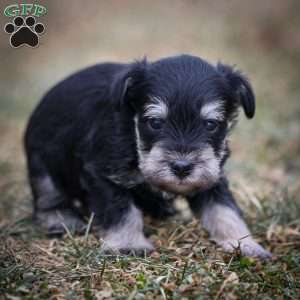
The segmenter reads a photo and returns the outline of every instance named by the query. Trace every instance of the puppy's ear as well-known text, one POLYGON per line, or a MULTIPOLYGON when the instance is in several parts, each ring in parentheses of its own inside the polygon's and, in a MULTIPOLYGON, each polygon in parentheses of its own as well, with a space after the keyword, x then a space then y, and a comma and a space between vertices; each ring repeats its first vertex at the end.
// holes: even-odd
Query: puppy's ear
POLYGON ((247 118, 253 118, 255 113, 255 97, 251 86, 246 77, 242 75, 240 71, 232 69, 234 68, 220 63, 218 63, 217 67, 217 71, 226 79, 230 87, 234 93, 236 97, 236 101, 242 106, 244 111, 247 118))
POLYGON ((134 100, 142 96, 141 94, 145 92, 146 72, 147 63, 145 58, 144 60, 133 63, 128 65, 118 73, 117 73, 112 82, 110 88, 110 95, 113 102, 116 106, 116 110, 120 110, 125 106, 134 108, 134 100))

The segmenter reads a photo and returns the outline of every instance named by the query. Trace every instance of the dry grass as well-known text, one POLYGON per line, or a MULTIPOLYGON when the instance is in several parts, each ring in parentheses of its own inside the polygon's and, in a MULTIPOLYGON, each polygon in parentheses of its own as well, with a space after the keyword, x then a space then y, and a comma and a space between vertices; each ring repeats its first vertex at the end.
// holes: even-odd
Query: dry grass
MULTIPOLYGON (((157 252, 142 258, 134 257, 102 255, 99 251, 100 242, 93 234, 76 238, 68 234, 62 239, 48 239, 25 219, 19 221, 1 229, 0 235, 3 242, 0 247, 2 261, 0 265, 0 291, 9 299, 154 299, 232 299, 256 297, 263 299, 267 297, 279 299, 298 299, 300 288, 300 272, 299 267, 300 259, 299 246, 300 248, 299 219, 294 219, 294 209, 300 210, 300 206, 293 205, 288 209, 282 210, 282 203, 273 203, 273 207, 264 207, 262 212, 256 218, 253 227, 256 237, 277 256, 271 262, 263 263, 254 259, 241 257, 238 251, 231 255, 224 253, 209 241, 196 220, 185 222, 172 221, 155 224, 147 222, 146 231, 157 247, 157 252)), ((285 201, 293 199, 282 199, 285 201)))
POLYGON ((155 1, 151 4, 137 2, 120 7, 116 1, 103 5, 102 11, 97 11, 94 4, 83 9, 77 2, 69 11, 65 2, 51 1, 50 8, 56 11, 56 17, 49 13, 47 21, 48 35, 43 38, 43 43, 39 49, 13 50, 2 45, 1 51, 8 58, 1 70, 0 132, 0 299, 241 299, 299 299, 300 291, 300 127, 299 80, 300 60, 298 30, 297 1, 274 1, 252 4, 241 4, 237 1, 229 1, 219 4, 174 1, 172 5, 155 1), (218 59, 236 63, 250 75, 257 95, 258 109, 254 121, 248 122, 243 117, 232 137, 232 157, 227 168, 235 195, 245 212, 247 220, 256 238, 275 255, 274 260, 266 263, 240 256, 238 250, 232 255, 225 254, 211 242, 196 220, 173 219, 162 222, 146 221, 145 231, 155 243, 157 251, 150 256, 143 257, 105 256, 98 251, 101 243, 93 233, 83 236, 66 235, 61 239, 50 239, 30 222, 31 197, 27 183, 21 139, 23 130, 28 114, 42 92, 55 81, 77 68, 105 58, 128 60, 147 54, 152 58, 180 52, 186 52, 204 56, 214 61, 218 59), (76 14, 80 15, 76 32, 68 24, 76 14), (86 26, 87 16, 94 16, 86 26), (69 46, 73 49, 70 55, 69 46))

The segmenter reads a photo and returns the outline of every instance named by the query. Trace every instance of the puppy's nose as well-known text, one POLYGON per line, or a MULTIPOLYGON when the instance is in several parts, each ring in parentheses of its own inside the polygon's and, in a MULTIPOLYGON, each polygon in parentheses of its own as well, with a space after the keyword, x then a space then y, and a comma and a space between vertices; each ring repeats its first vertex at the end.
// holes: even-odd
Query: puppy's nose
POLYGON ((188 160, 182 159, 181 159, 171 162, 170 166, 172 171, 177 177, 182 178, 183 178, 189 175, 192 169, 192 165, 188 160))

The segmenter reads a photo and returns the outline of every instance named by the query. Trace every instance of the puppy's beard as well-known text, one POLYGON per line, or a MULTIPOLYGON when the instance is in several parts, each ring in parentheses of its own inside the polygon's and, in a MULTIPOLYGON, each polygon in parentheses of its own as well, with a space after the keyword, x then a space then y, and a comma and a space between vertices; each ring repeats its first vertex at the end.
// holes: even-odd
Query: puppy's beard
POLYGON ((177 193, 184 194, 197 190, 204 190, 209 188, 215 184, 219 178, 220 174, 220 159, 216 157, 211 146, 208 145, 201 150, 186 154, 182 154, 175 152, 166 151, 159 143, 152 147, 152 148, 148 153, 140 148, 138 152, 139 156, 139 167, 145 178, 149 183, 162 189, 177 193), (170 168, 169 163, 181 158, 187 159, 192 162, 194 166, 191 174, 182 179, 181 179, 174 175, 170 168))

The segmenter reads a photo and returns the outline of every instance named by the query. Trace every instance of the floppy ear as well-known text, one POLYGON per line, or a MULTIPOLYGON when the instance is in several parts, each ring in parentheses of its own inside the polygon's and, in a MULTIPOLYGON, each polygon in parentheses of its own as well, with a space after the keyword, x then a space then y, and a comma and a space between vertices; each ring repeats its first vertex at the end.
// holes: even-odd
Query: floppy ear
POLYGON ((125 106, 130 107, 128 106, 134 107, 134 98, 138 99, 144 91, 146 79, 146 69, 147 63, 145 58, 144 60, 130 64, 124 67, 120 72, 116 74, 111 84, 110 89, 110 96, 112 100, 115 105, 117 110, 121 110, 125 106))
POLYGON ((230 87, 234 93, 239 104, 242 105, 244 111, 247 118, 253 118, 255 113, 255 97, 251 86, 249 82, 246 78, 240 71, 236 70, 232 67, 219 63, 218 63, 217 67, 217 71, 226 79, 230 87))

